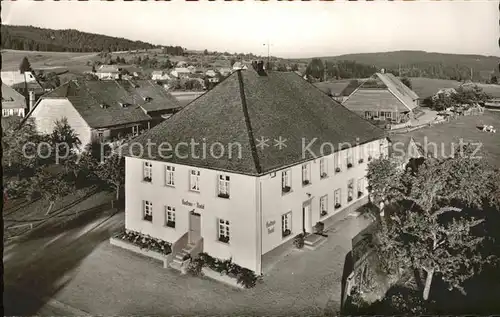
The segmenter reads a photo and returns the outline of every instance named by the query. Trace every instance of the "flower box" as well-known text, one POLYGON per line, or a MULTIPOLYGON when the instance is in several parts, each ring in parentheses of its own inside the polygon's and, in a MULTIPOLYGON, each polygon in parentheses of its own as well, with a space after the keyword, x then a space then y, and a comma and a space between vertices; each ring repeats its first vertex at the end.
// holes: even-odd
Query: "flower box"
POLYGON ((173 221, 167 221, 166 226, 171 228, 175 228, 175 222, 173 221))
POLYGON ((144 215, 143 220, 147 221, 152 222, 152 217, 153 219, 152 215, 144 215))
POLYGON ((225 193, 220 193, 219 192, 218 197, 222 198, 229 199, 229 194, 225 193))
POLYGON ((358 198, 362 196, 363 196, 364 193, 360 191, 358 191, 358 198))
POLYGON ((143 181, 144 179, 144 182, 152 182, 152 178, 150 177, 144 177, 143 181))
POLYGON ((341 170, 338 166, 335 170, 336 174, 337 173, 341 172, 341 170))
POLYGON ((320 216, 323 217, 327 215, 327 211, 326 210, 322 210, 320 213, 320 216))
POLYGON ((351 196, 347 198, 348 203, 349 202, 353 200, 353 197, 351 196))
POLYGON ((302 184, 305 186, 305 185, 309 185, 310 183, 310 181, 308 180, 303 180, 302 184))
POLYGON ((372 156, 369 156, 368 159, 368 161, 371 161, 372 160, 372 156))
POLYGON ((227 236, 220 236, 218 240, 221 242, 225 243, 229 243, 229 237, 227 236))
POLYGON ((352 163, 348 163, 347 166, 347 168, 352 168, 353 166, 353 164, 352 163))
POLYGON ((321 179, 323 179, 327 177, 327 173, 322 173, 320 176, 321 179))
POLYGON ((358 162, 360 164, 364 162, 364 160, 363 159, 359 159, 358 162))
POLYGON ((335 209, 337 209, 341 208, 341 204, 335 204, 334 208, 335 206, 335 209))
POLYGON ((287 193, 291 191, 291 187, 289 186, 284 186, 286 187, 282 187, 282 191, 283 193, 287 193))
POLYGON ((282 232, 282 236, 283 238, 289 236, 291 234, 291 230, 289 229, 287 229, 282 232))

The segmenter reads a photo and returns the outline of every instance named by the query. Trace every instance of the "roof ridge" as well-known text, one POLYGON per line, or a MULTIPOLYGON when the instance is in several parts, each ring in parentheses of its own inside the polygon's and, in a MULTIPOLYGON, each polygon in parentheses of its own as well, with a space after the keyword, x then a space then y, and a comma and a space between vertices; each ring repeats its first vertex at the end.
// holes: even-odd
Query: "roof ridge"
POLYGON ((241 70, 237 70, 238 82, 239 83, 240 95, 242 103, 242 108, 247 129, 248 137, 252 155, 256 170, 258 174, 261 174, 262 170, 259 159, 256 146, 252 128, 249 116, 248 111, 244 89, 243 76, 242 78, 241 70))

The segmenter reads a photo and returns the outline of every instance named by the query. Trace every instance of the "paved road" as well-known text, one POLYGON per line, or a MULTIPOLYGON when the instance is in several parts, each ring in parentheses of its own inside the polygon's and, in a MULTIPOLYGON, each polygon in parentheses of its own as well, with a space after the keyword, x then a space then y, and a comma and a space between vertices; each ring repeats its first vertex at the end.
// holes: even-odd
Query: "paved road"
POLYGON ((350 250, 351 238, 366 221, 350 218, 339 224, 335 231, 330 232, 328 241, 317 250, 292 251, 275 265, 263 283, 250 290, 239 290, 207 279, 180 275, 174 271, 163 269, 160 263, 112 246, 107 241, 110 231, 123 225, 123 214, 119 214, 95 228, 96 221, 84 228, 80 227, 15 246, 6 252, 5 265, 5 280, 8 285, 16 285, 16 288, 6 287, 6 315, 83 315, 87 313, 94 315, 167 315, 171 314, 232 315, 236 314, 279 315, 315 315, 337 311, 339 307, 344 260, 350 250), (28 304, 19 302, 19 289, 33 293, 39 300, 32 300, 28 304))

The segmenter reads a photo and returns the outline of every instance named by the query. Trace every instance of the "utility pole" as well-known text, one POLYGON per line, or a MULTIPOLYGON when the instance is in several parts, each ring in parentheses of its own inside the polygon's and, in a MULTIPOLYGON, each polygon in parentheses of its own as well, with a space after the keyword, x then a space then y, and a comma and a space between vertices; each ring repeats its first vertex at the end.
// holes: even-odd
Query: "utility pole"
POLYGON ((269 39, 267 43, 267 44, 263 44, 263 46, 266 46, 267 45, 267 54, 268 52, 267 63, 269 66, 270 62, 270 44, 269 39))
POLYGON ((473 80, 473 69, 471 66, 470 71, 471 83, 473 80))

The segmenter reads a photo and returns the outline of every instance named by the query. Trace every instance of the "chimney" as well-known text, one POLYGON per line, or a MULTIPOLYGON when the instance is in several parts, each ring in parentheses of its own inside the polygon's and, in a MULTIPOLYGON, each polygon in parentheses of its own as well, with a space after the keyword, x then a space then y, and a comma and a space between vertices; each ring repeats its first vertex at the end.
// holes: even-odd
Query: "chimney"
POLYGON ((28 108, 28 112, 32 110, 34 106, 35 102, 35 95, 34 91, 29 91, 29 99, 28 108))

